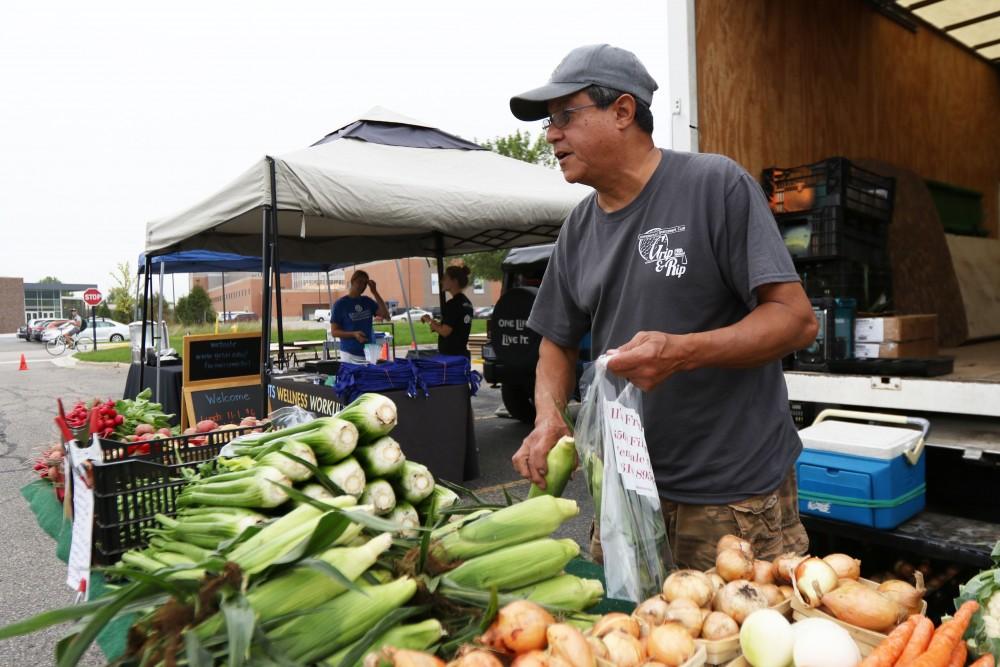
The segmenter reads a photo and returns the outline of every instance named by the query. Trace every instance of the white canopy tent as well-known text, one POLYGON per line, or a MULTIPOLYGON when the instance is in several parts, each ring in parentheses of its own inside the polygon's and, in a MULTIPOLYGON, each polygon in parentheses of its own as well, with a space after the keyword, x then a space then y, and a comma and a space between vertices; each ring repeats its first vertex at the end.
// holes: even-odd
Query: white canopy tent
MULTIPOLYGON (((145 256, 198 249, 262 256, 263 298, 262 383, 269 360, 271 271, 278 261, 349 263, 423 256, 444 256, 553 242, 566 215, 590 190, 583 186, 566 184, 560 172, 506 157, 412 119, 378 107, 307 148, 261 160, 220 191, 182 212, 147 224, 145 256)), ((280 285, 275 281, 280 342, 282 338, 280 285)))

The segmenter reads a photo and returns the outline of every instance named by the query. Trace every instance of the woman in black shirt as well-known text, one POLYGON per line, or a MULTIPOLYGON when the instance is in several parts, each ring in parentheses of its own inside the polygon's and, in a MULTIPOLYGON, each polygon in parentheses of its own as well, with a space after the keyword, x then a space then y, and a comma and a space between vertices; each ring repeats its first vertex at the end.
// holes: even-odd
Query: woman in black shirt
POLYGON ((441 354, 448 355, 470 356, 467 346, 473 317, 473 307, 471 302, 462 291, 468 286, 470 271, 469 267, 453 265, 445 269, 442 288, 452 296, 443 307, 441 320, 437 321, 426 315, 421 318, 422 322, 429 323, 431 329, 439 335, 438 349, 441 354))

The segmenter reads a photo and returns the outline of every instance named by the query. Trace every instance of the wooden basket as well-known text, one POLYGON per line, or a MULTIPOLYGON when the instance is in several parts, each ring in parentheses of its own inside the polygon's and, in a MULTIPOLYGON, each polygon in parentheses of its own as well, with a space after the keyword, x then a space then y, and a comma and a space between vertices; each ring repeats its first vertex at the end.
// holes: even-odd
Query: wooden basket
MULTIPOLYGON (((792 616, 793 620, 799 620, 816 617, 831 620, 847 630, 859 645, 864 656, 886 638, 885 634, 862 628, 839 620, 835 617, 819 608, 812 608, 803 601, 796 589, 791 599, 792 616)), ((862 578, 858 582, 872 589, 878 589, 878 583, 862 578)), ((920 613, 925 615, 927 610, 927 602, 923 599, 920 613)))
MULTIPOLYGON (((698 645, 693 656, 687 661, 678 667, 701 667, 706 664, 706 651, 704 646, 698 645)), ((596 663, 598 667, 616 667, 615 664, 607 660, 600 658, 596 658, 596 663)))
MULTIPOLYGON (((725 639, 715 640, 695 639, 696 643, 705 647, 706 651, 706 662, 710 665, 724 665, 741 655, 739 638, 738 634, 725 639)), ((792 619, 791 597, 770 608, 777 611, 787 618, 792 619)))

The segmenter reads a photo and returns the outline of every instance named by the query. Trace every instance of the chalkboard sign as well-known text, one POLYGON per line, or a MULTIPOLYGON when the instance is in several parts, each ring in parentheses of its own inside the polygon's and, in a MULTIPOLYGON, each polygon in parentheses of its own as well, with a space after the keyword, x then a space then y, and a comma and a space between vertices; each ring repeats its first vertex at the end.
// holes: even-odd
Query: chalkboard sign
POLYGON ((183 385, 187 387, 205 383, 230 380, 236 378, 247 378, 260 375, 261 351, 261 335, 257 333, 184 336, 184 372, 183 385))
POLYGON ((228 424, 238 424, 243 417, 251 416, 263 418, 259 413, 262 403, 263 391, 259 382, 255 384, 185 389, 184 393, 189 423, 193 425, 202 420, 210 419, 221 425, 228 424))

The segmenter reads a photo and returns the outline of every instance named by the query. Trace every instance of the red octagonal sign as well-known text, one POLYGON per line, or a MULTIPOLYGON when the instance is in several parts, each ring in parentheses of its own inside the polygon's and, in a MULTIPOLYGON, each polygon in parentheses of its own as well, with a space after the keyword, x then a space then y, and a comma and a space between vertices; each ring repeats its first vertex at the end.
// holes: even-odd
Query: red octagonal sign
POLYGON ((89 288, 83 292, 83 299, 86 304, 93 307, 98 305, 103 301, 103 297, 100 291, 94 288, 89 288))

